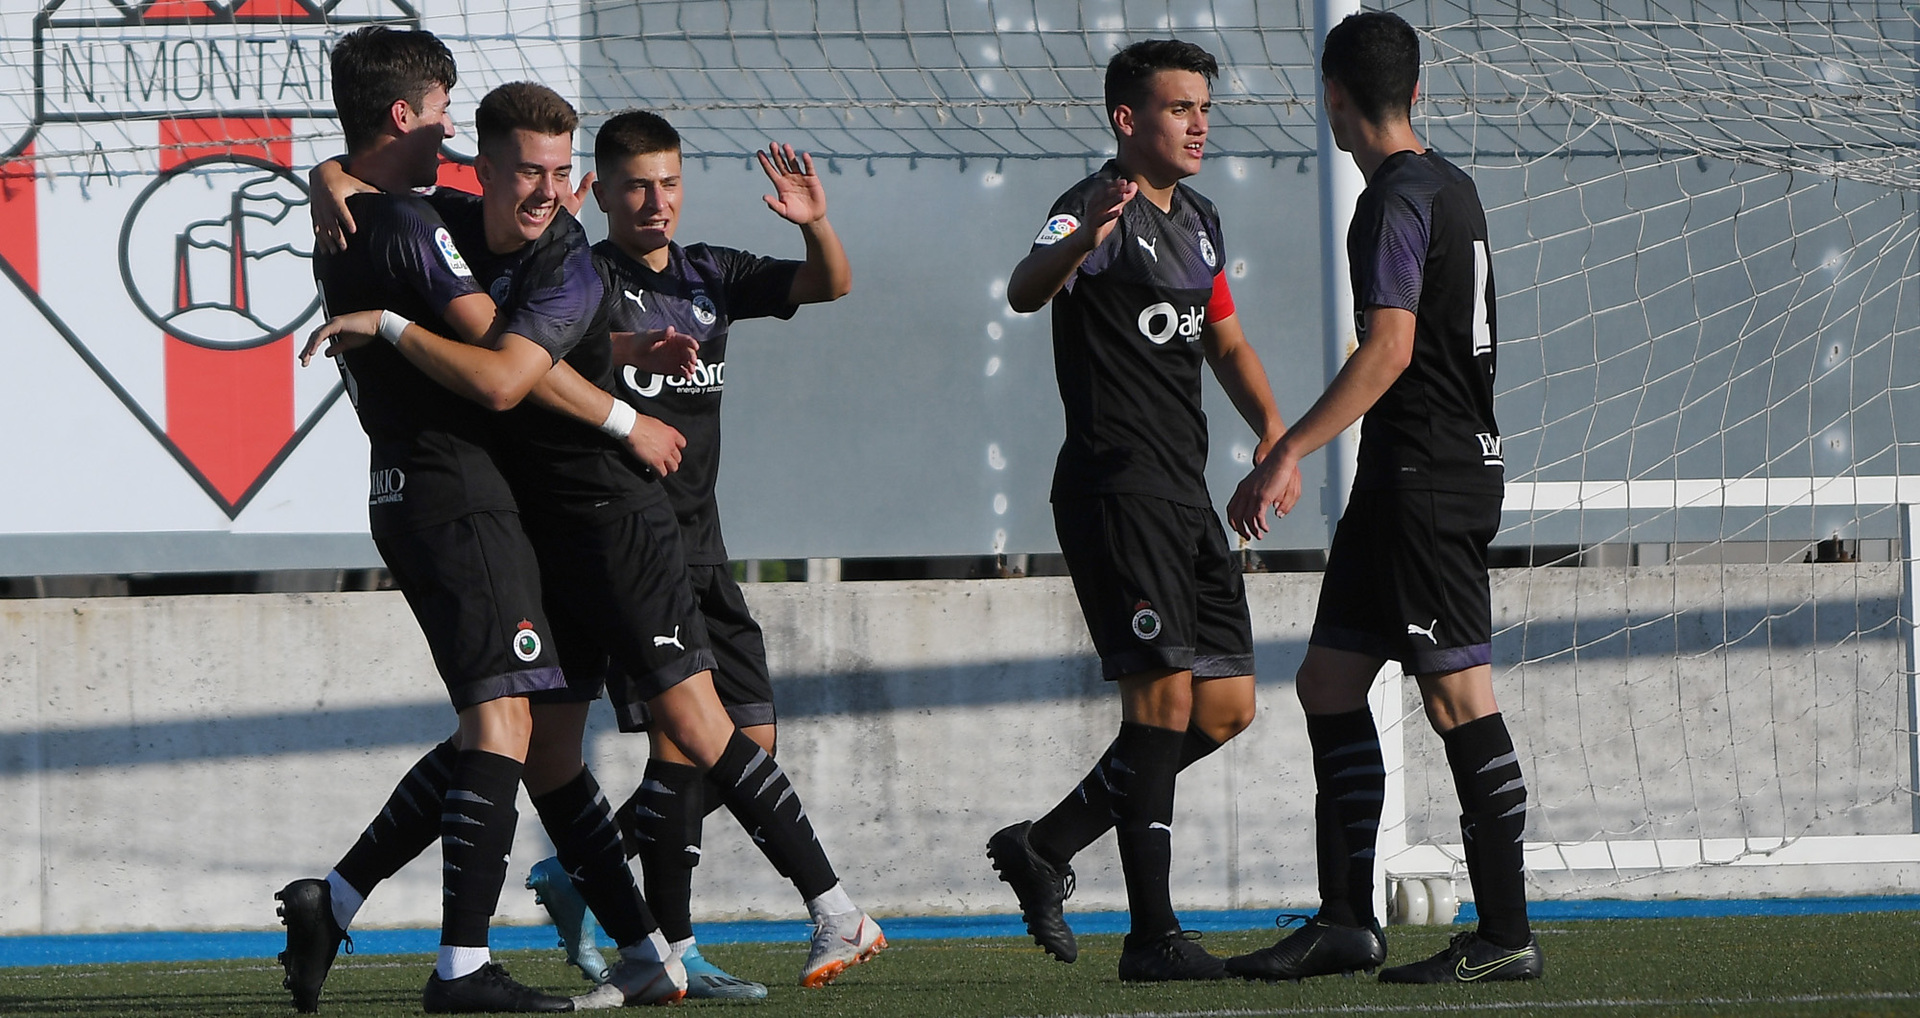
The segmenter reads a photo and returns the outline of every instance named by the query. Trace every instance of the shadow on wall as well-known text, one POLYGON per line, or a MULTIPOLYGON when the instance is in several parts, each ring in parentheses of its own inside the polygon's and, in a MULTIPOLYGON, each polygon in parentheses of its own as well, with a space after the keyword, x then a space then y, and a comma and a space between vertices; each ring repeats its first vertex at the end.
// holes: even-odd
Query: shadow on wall
MULTIPOLYGON (((409 703, 384 706, 0 734, 0 775, 338 751, 344 749, 427 744, 452 732, 454 718, 445 704, 409 703)), ((1495 662, 1538 661, 1576 652, 1581 660, 1696 654, 1722 647, 1780 650, 1832 646, 1848 637, 1874 642, 1898 639, 1898 605, 1892 598, 1866 598, 1841 611, 1819 612, 1808 602, 1782 606, 1748 605, 1728 611, 1685 613, 1656 624, 1626 629, 1618 618, 1539 621, 1496 635, 1495 662)), ((1098 699, 1111 695, 1095 660, 1077 657, 996 661, 977 665, 776 677, 776 692, 782 719, 1034 703, 1068 699, 1098 699)), ((1261 642, 1255 646, 1261 684, 1290 684, 1306 649, 1303 640, 1261 642)), ((613 731, 605 711, 594 712, 594 734, 613 731)))

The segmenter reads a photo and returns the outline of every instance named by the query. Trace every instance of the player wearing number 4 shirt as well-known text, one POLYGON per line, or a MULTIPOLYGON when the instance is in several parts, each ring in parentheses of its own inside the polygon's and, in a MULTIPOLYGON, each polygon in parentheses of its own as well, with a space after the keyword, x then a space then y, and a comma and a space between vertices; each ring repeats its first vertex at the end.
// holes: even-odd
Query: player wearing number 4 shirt
POLYGON ((1373 912, 1374 847, 1385 783, 1378 733, 1366 700, 1373 678, 1389 658, 1416 676, 1430 721, 1442 738, 1461 804, 1464 851, 1481 923, 1433 958, 1384 970, 1381 981, 1427 983, 1533 979, 1542 973, 1542 956, 1529 928, 1522 870, 1526 791, 1515 748, 1494 698, 1491 676, 1491 615, 1486 552, 1499 525, 1504 472, 1493 408, 1495 316, 1487 225, 1473 182, 1465 173, 1422 145, 1409 124, 1419 71, 1418 35, 1395 14, 1350 15, 1328 33, 1321 62, 1327 115, 1337 144, 1352 155, 1368 182, 1351 220, 1348 247, 1360 346, 1313 407, 1300 419, 1229 507, 1229 516, 1245 536, 1260 535, 1284 472, 1365 414, 1352 497, 1333 537, 1313 631, 1295 686, 1306 713, 1317 789, 1315 818, 1322 907, 1304 926, 1271 947, 1227 961, 1230 969, 1248 978, 1288 979, 1374 968, 1386 959, 1386 943, 1373 912))
POLYGON ((1180 928, 1168 891, 1175 775, 1247 727, 1254 711, 1252 631, 1241 577, 1206 489, 1207 425, 1200 403, 1202 362, 1209 364, 1239 412, 1261 437, 1254 458, 1262 462, 1285 431, 1259 360, 1242 333, 1223 271, 1225 249, 1218 215, 1210 202, 1180 182, 1200 170, 1216 61, 1191 43, 1166 40, 1132 44, 1113 58, 1106 72, 1106 102, 1117 140, 1117 158, 1061 196, 1007 288, 1012 308, 1030 313, 1051 300, 1056 371, 1068 424, 1051 491, 1058 535, 1105 676, 1119 685, 1124 718, 1116 738, 1081 784, 1043 818, 997 831, 988 842, 989 857, 1020 903, 1029 933, 1052 956, 1071 963, 1078 951, 1061 906, 1072 886, 1071 857, 1112 827, 1116 830, 1132 921, 1118 968, 1123 981, 1221 979, 1223 965, 1180 928))

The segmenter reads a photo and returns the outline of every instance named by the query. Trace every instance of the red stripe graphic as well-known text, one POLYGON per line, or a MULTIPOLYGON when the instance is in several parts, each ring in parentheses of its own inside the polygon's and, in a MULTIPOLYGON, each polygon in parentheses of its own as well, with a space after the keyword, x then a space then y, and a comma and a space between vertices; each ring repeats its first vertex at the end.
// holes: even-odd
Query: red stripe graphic
MULTIPOLYGON (((294 430, 293 382, 294 340, 287 336, 257 347, 239 350, 208 349, 168 336, 164 337, 168 437, 231 506, 242 497, 292 438, 294 430)), ((291 164, 291 121, 284 118, 213 117, 172 119, 159 123, 162 172, 195 158, 213 155, 253 156, 283 166, 291 164)), ((237 222, 233 246, 233 293, 236 304, 245 304, 244 252, 237 222)), ((189 298, 183 270, 176 285, 180 300, 189 298)))
POLYGON ((32 289, 38 290, 37 225, 35 167, 32 159, 33 147, 29 143, 17 160, 0 164, 0 260, 6 260, 32 289))

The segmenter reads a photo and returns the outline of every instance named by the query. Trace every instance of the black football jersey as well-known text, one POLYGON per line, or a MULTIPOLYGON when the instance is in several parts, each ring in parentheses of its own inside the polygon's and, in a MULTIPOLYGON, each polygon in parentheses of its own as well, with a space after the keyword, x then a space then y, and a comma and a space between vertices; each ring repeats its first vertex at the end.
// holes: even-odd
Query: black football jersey
POLYGON ((646 332, 672 327, 699 340, 699 365, 689 376, 664 376, 623 368, 613 392, 643 413, 676 427, 687 440, 679 468, 662 480, 681 524, 689 565, 715 565, 728 560, 715 495, 721 440, 721 412, 728 337, 732 321, 760 317, 791 318, 797 307, 789 302, 793 278, 801 262, 762 257, 734 249, 698 244, 685 247, 670 243, 668 266, 659 273, 625 254, 609 240, 594 247, 596 265, 602 273, 612 331, 646 332))
MULTIPOLYGON (((1183 184, 1175 186, 1167 213, 1140 195, 1126 205, 1114 230, 1086 259, 1051 302, 1056 374, 1066 416, 1066 438, 1058 457, 1052 491, 1053 500, 1112 493, 1144 494, 1198 507, 1211 504, 1204 477, 1208 443, 1206 416, 1201 408, 1202 332, 1224 252, 1219 217, 1211 202, 1183 184)), ((1122 173, 1111 161, 1056 200, 1033 249, 1053 244, 1083 227, 1090 202, 1122 173)))
MULTIPOLYGON (((386 342, 374 342, 347 352, 339 363, 346 389, 370 442, 369 522, 373 536, 381 537, 444 522, 477 512, 515 509, 515 499, 490 454, 493 435, 487 411, 430 380, 386 342)), ((412 195, 366 193, 347 200, 358 229, 346 251, 336 255, 316 251, 313 270, 329 316, 374 309, 391 310, 445 335, 444 310, 454 299, 477 291, 475 280, 440 216, 426 201, 412 195)))
MULTIPOLYGON (((563 358, 581 375, 606 390, 612 386, 611 354, 602 285, 582 226, 562 210, 538 239, 508 254, 495 255, 486 248, 480 198, 444 188, 433 197, 478 279, 494 299, 502 328, 538 343, 556 360, 563 358)), ((526 401, 495 418, 500 467, 529 520, 598 521, 614 518, 663 497, 658 485, 642 477, 620 444, 591 426, 526 401)))
POLYGON ((1497 494, 1505 490, 1501 440, 1493 409, 1496 350, 1495 292, 1485 214, 1471 177, 1438 154, 1403 151, 1383 162, 1357 202, 1347 240, 1359 342, 1367 342, 1365 310, 1375 307, 1396 307, 1415 313, 1415 338, 1410 366, 1364 416, 1355 482, 1356 489, 1392 488, 1497 494))

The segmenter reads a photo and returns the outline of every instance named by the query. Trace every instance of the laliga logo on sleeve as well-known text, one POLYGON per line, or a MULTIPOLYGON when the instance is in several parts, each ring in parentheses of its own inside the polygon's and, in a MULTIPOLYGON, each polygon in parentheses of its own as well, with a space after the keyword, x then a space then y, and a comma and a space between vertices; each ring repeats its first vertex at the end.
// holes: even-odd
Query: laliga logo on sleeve
POLYGON ((445 227, 436 227, 434 235, 434 241, 448 269, 455 274, 469 279, 473 278, 472 272, 464 260, 445 227))
POLYGON ((541 654, 542 643, 531 622, 524 619, 518 625, 517 630, 512 639, 512 650, 516 657, 523 662, 532 662, 541 654))
POLYGON ((1079 228, 1080 223, 1077 218, 1069 214, 1060 214, 1049 219, 1036 237, 1033 243, 1038 246, 1049 246, 1069 236, 1079 228))

